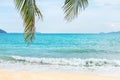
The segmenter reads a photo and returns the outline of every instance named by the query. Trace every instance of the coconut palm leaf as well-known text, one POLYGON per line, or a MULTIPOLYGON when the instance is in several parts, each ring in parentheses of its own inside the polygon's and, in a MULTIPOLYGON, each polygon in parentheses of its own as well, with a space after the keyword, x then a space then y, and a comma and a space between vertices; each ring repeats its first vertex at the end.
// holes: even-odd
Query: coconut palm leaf
POLYGON ((69 21, 70 21, 76 17, 78 16, 78 12, 81 10, 85 9, 86 8, 88 4, 88 0, 65 0, 65 3, 63 7, 64 8, 65 18, 66 19, 69 21))
MULTIPOLYGON (((16 5, 16 7, 20 12, 24 21, 25 28, 24 33, 25 31, 25 41, 28 43, 34 42, 33 41, 35 37, 35 17, 36 15, 40 18, 42 19, 42 15, 36 4, 36 1, 34 0, 14 0, 16 5)), ((68 19, 66 20, 70 21, 76 17, 78 16, 79 11, 85 9, 88 4, 88 0, 65 0, 65 3, 63 7, 64 9, 65 15, 65 19, 68 19)))
POLYGON ((25 41, 28 43, 34 42, 33 41, 35 37, 35 15, 39 15, 37 16, 42 19, 42 15, 36 4, 36 1, 34 0, 14 0, 16 5, 16 7, 20 12, 24 21, 25 29, 24 28, 25 36, 25 41))

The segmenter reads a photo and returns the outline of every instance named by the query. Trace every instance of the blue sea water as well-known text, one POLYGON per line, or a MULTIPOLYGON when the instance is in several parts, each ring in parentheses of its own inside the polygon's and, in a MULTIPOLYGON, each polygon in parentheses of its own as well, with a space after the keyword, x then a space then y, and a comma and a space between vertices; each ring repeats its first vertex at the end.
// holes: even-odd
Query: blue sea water
POLYGON ((29 46, 25 43, 23 34, 0 34, 0 68, 14 69, 19 70, 28 70, 30 69, 38 71, 47 71, 52 70, 65 71, 82 72, 80 71, 87 72, 105 72, 109 73, 111 69, 111 73, 120 73, 120 34, 37 34, 34 43, 29 46))

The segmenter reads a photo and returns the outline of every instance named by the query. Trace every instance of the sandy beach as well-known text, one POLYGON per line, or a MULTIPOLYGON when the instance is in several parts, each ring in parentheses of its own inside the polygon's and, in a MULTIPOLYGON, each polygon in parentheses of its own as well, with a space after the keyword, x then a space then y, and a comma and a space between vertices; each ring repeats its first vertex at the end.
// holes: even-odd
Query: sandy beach
POLYGON ((55 72, 57 73, 47 72, 30 72, 26 71, 28 72, 20 71, 12 71, 4 70, 0 70, 0 80, 120 80, 120 77, 115 77, 107 76, 103 76, 92 74, 86 74, 72 73, 59 73, 55 72))

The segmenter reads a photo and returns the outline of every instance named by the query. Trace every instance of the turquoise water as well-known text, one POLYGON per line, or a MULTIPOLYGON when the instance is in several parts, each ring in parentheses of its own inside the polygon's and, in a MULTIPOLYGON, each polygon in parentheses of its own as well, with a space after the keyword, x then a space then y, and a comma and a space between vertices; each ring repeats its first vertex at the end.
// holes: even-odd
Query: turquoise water
POLYGON ((37 33, 36 38, 33 44, 29 46, 26 45, 24 40, 23 38, 23 34, 0 34, 0 65, 3 69, 3 65, 4 66, 16 65, 21 64, 22 66, 27 65, 37 65, 37 68, 35 67, 33 68, 36 68, 36 71, 38 67, 43 66, 56 66, 62 69, 59 69, 62 70, 67 70, 68 68, 63 69, 66 66, 73 69, 73 71, 76 70, 78 71, 79 69, 82 70, 83 68, 86 69, 90 68, 94 69, 98 68, 100 69, 103 67, 107 67, 116 69, 120 68, 120 34, 38 34, 37 33), (8 64, 3 64, 3 63, 7 63, 8 64))

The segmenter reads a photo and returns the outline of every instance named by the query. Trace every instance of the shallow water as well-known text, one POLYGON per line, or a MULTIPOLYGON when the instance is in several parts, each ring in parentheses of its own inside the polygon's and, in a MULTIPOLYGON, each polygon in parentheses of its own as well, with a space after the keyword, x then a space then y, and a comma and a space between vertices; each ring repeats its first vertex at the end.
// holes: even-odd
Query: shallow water
POLYGON ((27 46, 23 38, 23 34, 0 34, 0 68, 12 69, 21 70, 49 71, 64 71, 83 72, 98 72, 98 73, 102 72, 107 73, 112 73, 119 74, 120 72, 120 34, 37 34, 34 42, 31 46, 27 46))

